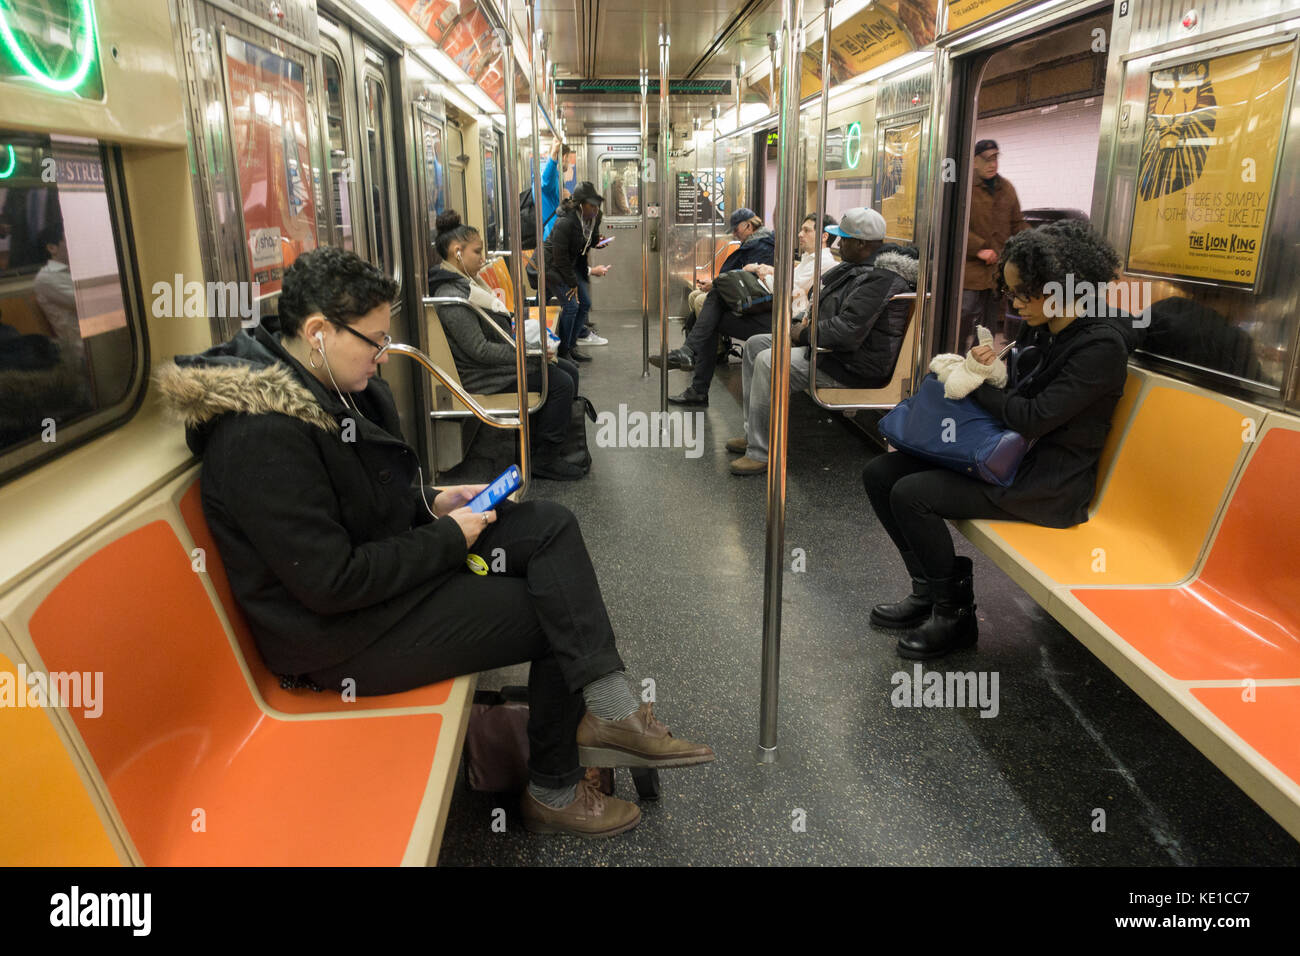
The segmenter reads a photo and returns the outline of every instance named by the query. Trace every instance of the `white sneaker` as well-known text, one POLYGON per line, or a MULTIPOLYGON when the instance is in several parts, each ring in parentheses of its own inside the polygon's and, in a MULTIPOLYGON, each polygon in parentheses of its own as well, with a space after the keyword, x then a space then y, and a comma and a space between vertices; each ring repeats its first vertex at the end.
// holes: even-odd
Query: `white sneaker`
POLYGON ((608 340, 602 337, 590 329, 585 329, 583 335, 579 336, 577 340, 578 343, 585 346, 601 346, 608 345, 608 340))

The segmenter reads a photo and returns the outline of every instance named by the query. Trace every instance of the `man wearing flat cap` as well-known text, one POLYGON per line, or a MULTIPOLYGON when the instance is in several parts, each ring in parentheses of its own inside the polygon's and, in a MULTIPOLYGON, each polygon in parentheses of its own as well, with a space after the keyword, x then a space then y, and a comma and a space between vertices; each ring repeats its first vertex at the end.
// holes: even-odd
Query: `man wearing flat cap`
POLYGON ((1009 236, 1030 227, 1023 218, 1016 190, 1007 179, 998 175, 999 146, 993 139, 981 139, 975 145, 973 165, 974 174, 969 207, 968 232, 962 289, 961 318, 957 349, 963 352, 973 345, 975 325, 980 324, 992 329, 1001 328, 1005 307, 995 291, 994 267, 1009 236))

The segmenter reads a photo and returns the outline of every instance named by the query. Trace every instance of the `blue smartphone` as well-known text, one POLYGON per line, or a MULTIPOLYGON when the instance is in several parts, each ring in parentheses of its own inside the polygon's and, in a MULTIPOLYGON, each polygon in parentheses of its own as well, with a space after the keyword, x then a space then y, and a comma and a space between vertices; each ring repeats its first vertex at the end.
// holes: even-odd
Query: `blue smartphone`
POLYGON ((480 513, 493 510, 499 502, 507 497, 521 486, 522 482, 518 466, 511 465, 490 485, 469 502, 468 506, 472 512, 480 513))

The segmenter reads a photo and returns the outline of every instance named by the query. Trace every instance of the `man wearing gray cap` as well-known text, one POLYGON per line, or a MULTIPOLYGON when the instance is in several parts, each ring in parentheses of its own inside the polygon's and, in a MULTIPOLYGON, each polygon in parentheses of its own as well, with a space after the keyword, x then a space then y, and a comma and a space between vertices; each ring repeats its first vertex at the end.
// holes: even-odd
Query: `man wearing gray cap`
POLYGON ((974 342, 974 330, 977 323, 992 328, 1001 328, 1005 308, 995 290, 994 267, 1009 236, 1029 228, 1023 217, 1015 189, 1008 180, 998 175, 999 146, 993 139, 981 139, 975 145, 961 308, 961 319, 956 351, 965 352, 974 342))
MULTIPOLYGON (((817 384, 821 387, 880 388, 891 380, 911 311, 909 300, 890 302, 897 294, 914 290, 918 272, 915 250, 909 247, 882 247, 887 224, 879 213, 866 207, 848 210, 838 225, 825 226, 825 231, 840 237, 841 263, 823 275, 818 312, 818 347, 831 350, 818 358, 817 384)), ((746 434, 726 442, 727 451, 743 456, 730 463, 733 475, 765 474, 767 467, 771 399, 772 335, 755 335, 746 342, 742 375, 742 400, 746 434)), ((803 391, 809 384, 808 321, 800 321, 791 326, 790 389, 803 391)))
MULTIPOLYGON (((727 313, 718 295, 712 291, 712 280, 704 279, 698 281, 703 296, 698 307, 698 319, 690 330, 685 345, 668 354, 668 368, 694 371, 692 385, 678 395, 668 397, 673 404, 708 405, 708 391, 716 363, 719 337, 725 335, 745 339, 770 327, 770 316, 765 313, 744 318, 727 313)), ((734 236, 742 243, 724 262, 719 273, 741 269, 750 264, 772 265, 775 251, 774 234, 751 209, 741 208, 734 211, 730 218, 734 236)), ((650 362, 659 367, 659 355, 651 355, 650 362)))

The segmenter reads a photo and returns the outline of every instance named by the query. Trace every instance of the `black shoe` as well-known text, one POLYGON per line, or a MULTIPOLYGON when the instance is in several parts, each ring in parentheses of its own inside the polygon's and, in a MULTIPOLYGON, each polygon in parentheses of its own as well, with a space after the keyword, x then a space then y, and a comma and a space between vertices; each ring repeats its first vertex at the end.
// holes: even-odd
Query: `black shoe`
POLYGON ((580 363, 584 363, 592 361, 590 356, 580 351, 575 347, 565 357, 572 361, 580 363))
MULTIPOLYGON (((690 371, 694 370, 693 354, 682 348, 669 351, 667 358, 667 367, 671 370, 683 370, 690 371)), ((656 367, 661 367, 661 356, 653 353, 649 358, 649 362, 656 367)))
POLYGON ((551 457, 538 457, 533 463, 532 468, 534 476, 542 479, 560 481, 568 481, 579 480, 585 476, 586 471, 578 465, 559 456, 551 457))
POLYGON ((979 634, 973 595, 972 566, 970 558, 958 557, 951 578, 929 580, 934 602, 931 614, 925 622, 899 639, 897 649, 899 656, 911 660, 929 660, 945 656, 955 651, 975 646, 979 634))
POLYGON ((929 583, 911 552, 906 552, 902 556, 911 576, 912 584, 912 593, 899 602, 875 605, 870 612, 870 621, 875 626, 888 629, 909 629, 921 626, 930 616, 934 602, 929 583))
POLYGON ((668 402, 673 404, 684 405, 708 406, 709 402, 708 394, 699 392, 692 386, 688 386, 683 392, 678 395, 668 397, 668 402))

